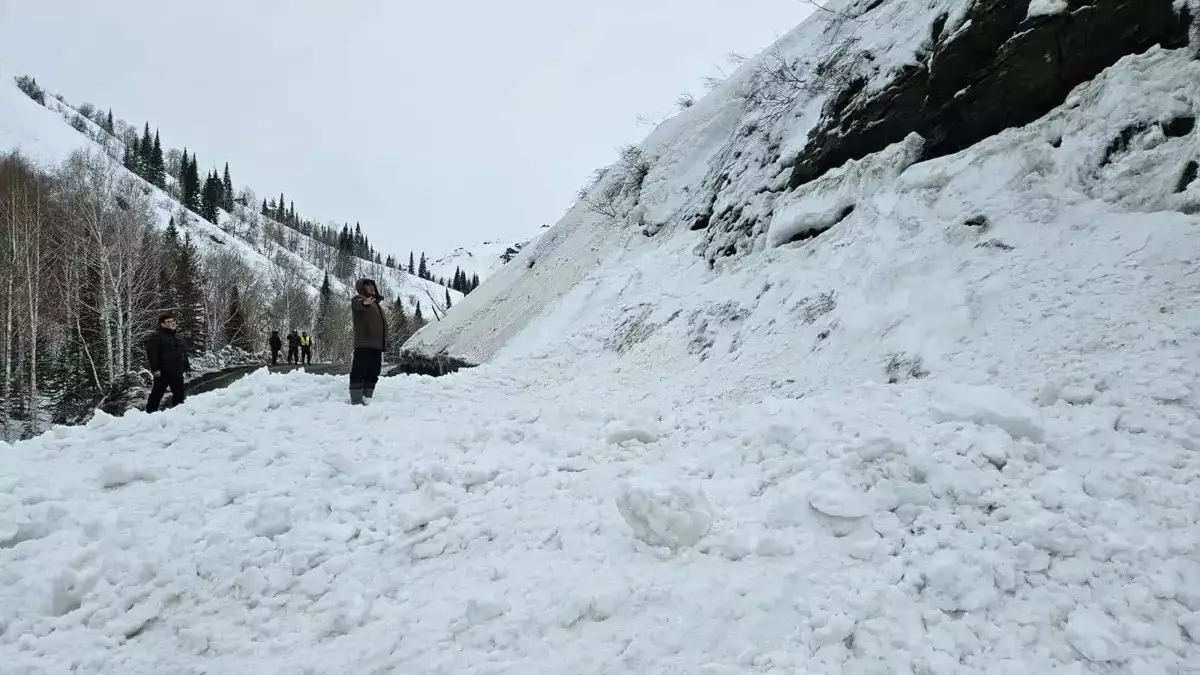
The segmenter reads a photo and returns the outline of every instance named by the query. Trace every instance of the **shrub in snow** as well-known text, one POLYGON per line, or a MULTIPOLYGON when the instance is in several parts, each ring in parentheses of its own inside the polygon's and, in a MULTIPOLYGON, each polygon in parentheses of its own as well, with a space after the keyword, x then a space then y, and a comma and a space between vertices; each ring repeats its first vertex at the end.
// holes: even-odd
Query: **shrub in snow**
POLYGON ((74 115, 71 119, 69 123, 72 128, 81 133, 87 133, 88 129, 89 129, 88 124, 82 116, 78 115, 74 115))
POLYGON ((911 379, 921 379, 927 377, 930 373, 924 367, 922 358, 918 356, 909 357, 901 353, 890 353, 887 358, 885 369, 889 385, 911 379))
POLYGON ((664 488, 634 485, 626 483, 621 488, 616 501, 618 510, 637 538, 652 545, 680 549, 694 545, 709 532, 715 519, 713 511, 706 497, 699 488, 689 489, 679 486, 664 488))
POLYGON ((29 76, 20 76, 15 78, 16 83, 19 89, 36 102, 43 106, 46 104, 45 95, 45 91, 37 84, 36 79, 29 76))

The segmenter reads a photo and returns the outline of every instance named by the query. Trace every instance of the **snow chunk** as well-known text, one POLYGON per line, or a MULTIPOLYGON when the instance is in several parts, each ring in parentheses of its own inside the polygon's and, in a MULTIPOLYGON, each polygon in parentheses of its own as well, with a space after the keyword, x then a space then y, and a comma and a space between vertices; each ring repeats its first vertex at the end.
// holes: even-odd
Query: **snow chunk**
POLYGON ((152 480, 153 476, 147 471, 119 461, 113 461, 104 465, 100 472, 100 481, 103 488, 108 489, 124 486, 142 480, 152 480))
POLYGON ((1098 609, 1090 608, 1080 608, 1071 612, 1067 620, 1066 636, 1069 643, 1083 656, 1090 661, 1103 662, 1121 660, 1124 656, 1118 637, 1119 627, 1114 619, 1098 609))
POLYGON ((689 489, 682 486, 659 488, 625 483, 616 499, 619 512, 638 538, 652 545, 678 549, 694 545, 709 532, 715 519, 712 508, 703 492, 699 488, 689 489))
POLYGON ((1155 400, 1164 403, 1178 403, 1183 401, 1189 397, 1191 393, 1190 388, 1181 382, 1175 381, 1163 381, 1155 384, 1150 393, 1155 400))
POLYGON ((507 613, 511 608, 508 602, 502 599, 470 599, 467 604, 464 613, 464 618, 469 625, 477 625, 500 617, 507 613))
POLYGON ((1041 442, 1045 435, 1041 413, 1034 407, 1013 397, 1009 392, 994 386, 942 385, 934 394, 932 405, 932 415, 939 422, 969 422, 981 425, 994 425, 1004 430, 1015 439, 1025 438, 1035 442, 1041 442))
POLYGON ((836 518, 849 519, 863 518, 871 513, 870 500, 866 494, 848 484, 843 476, 830 470, 820 477, 809 494, 808 498, 810 506, 819 513, 836 518))
POLYGON ((925 141, 918 134, 912 133, 904 140, 860 160, 848 162, 845 166, 801 187, 778 200, 767 234, 767 247, 777 247, 808 235, 814 235, 828 229, 849 215, 859 200, 895 181, 901 173, 919 159, 925 141))
POLYGON ((1040 16, 1045 16, 1059 14, 1068 11, 1068 4, 1067 0, 1031 0, 1027 12, 1027 18, 1032 18, 1040 16))

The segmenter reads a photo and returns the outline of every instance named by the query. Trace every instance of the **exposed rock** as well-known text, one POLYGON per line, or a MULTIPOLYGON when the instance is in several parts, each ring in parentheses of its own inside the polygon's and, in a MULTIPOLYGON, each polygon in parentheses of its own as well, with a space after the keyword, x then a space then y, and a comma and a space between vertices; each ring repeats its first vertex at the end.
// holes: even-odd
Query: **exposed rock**
POLYGON ((880 92, 860 91, 849 97, 838 96, 813 131, 792 172, 790 186, 803 185, 848 162, 879 151, 915 132, 926 139, 922 160, 954 153, 1008 128, 1029 124, 1063 102, 1073 88, 1091 79, 1125 55, 1140 53, 1159 43, 1166 48, 1187 47, 1191 16, 1175 12, 1172 0, 1083 0, 1074 3, 1070 12, 1027 18, 1027 3, 1008 0, 979 0, 971 10, 966 26, 951 36, 937 34, 929 57, 906 67, 880 92))

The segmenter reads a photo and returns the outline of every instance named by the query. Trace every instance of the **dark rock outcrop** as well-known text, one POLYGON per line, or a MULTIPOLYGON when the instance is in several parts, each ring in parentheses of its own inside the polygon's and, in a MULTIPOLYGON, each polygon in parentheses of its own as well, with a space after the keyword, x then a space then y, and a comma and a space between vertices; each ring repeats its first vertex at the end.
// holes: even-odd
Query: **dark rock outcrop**
POLYGON ((474 367, 475 365, 459 359, 442 354, 430 356, 410 351, 405 351, 399 356, 397 364, 384 373, 385 377, 400 375, 424 375, 436 377, 456 372, 460 369, 474 367))
POLYGON ((1062 103, 1073 88, 1091 79, 1126 55, 1143 52, 1157 44, 1169 49, 1187 47, 1192 16, 1175 11, 1172 0, 1072 0, 1070 12, 1027 19, 1028 3, 1009 0, 977 0, 964 27, 950 35, 944 35, 944 17, 932 26, 935 39, 929 55, 918 55, 917 63, 904 67, 884 90, 870 93, 858 86, 852 94, 834 97, 792 170, 790 187, 802 185, 841 165, 879 151, 916 131, 926 139, 923 160, 955 153, 1001 131, 1032 122, 1062 103))

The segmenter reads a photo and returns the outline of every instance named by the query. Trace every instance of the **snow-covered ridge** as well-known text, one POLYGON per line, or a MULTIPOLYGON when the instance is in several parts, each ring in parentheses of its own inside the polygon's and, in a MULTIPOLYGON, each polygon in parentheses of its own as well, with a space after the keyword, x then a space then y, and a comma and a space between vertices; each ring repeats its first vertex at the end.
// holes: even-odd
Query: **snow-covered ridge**
POLYGON ((495 240, 487 241, 475 246, 457 248, 432 260, 429 266, 434 277, 452 278, 456 269, 462 270, 469 278, 477 274, 482 281, 494 275, 500 268, 510 262, 544 230, 540 230, 538 235, 521 241, 501 241, 495 240))
MULTIPOLYGON (((13 84, 13 74, 0 69, 0 152, 18 150, 49 170, 78 150, 89 150, 102 156, 110 151, 90 137, 73 129, 68 123, 78 117, 93 137, 99 129, 94 123, 81 117, 69 105, 47 94, 45 108, 31 100, 13 84)), ((254 210, 239 207, 237 215, 220 210, 219 223, 209 223, 191 212, 180 232, 189 232, 204 251, 233 251, 250 266, 271 278, 297 275, 314 299, 325 273, 299 254, 261 235, 260 228, 267 219, 254 210)), ((437 284, 382 265, 359 261, 360 272, 378 280, 411 311, 419 301, 428 311, 431 296, 443 303, 447 289, 437 284)), ((180 214, 182 207, 175 199, 155 186, 145 183, 152 196, 161 226, 165 228, 170 219, 180 214)), ((324 244, 295 232, 298 250, 325 248, 324 244)), ((353 290, 335 277, 330 280, 338 293, 348 294, 353 290)), ((113 162, 115 170, 134 176, 117 162, 113 162)), ((452 300, 462 296, 451 290, 452 300)))

